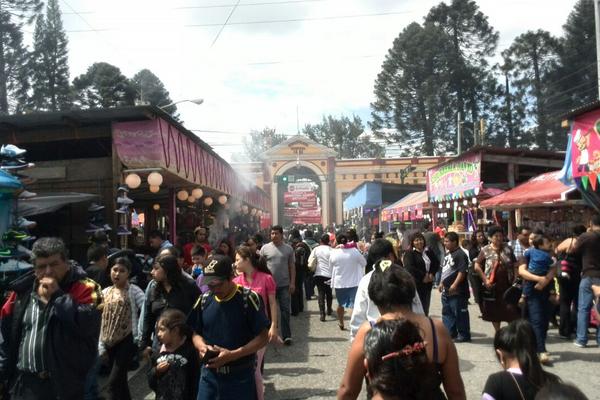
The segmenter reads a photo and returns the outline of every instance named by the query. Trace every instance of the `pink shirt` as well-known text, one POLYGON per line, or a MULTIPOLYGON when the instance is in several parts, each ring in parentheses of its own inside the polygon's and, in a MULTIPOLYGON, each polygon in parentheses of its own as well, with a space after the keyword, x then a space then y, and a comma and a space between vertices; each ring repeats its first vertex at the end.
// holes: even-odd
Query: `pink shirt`
POLYGON ((234 282, 252 290, 258 293, 261 297, 265 306, 265 311, 268 316, 269 312, 268 309, 269 305, 268 296, 271 295, 275 295, 276 291, 276 285, 273 277, 269 274, 256 270, 255 270, 252 277, 252 283, 249 283, 246 279, 245 274, 241 274, 233 279, 234 282))

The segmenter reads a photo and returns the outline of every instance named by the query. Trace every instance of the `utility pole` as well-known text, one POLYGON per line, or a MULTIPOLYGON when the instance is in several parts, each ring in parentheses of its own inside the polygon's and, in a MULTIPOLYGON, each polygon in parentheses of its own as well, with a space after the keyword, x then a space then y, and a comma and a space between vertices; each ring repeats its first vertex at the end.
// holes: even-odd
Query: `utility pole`
MULTIPOLYGON (((462 152, 462 132, 461 125, 462 123, 461 118, 461 114, 462 113, 458 112, 457 117, 457 155, 460 155, 462 152)), ((594 0, 596 1, 600 1, 600 0, 594 0)))
POLYGON ((595 28, 596 40, 597 62, 598 96, 600 100, 600 0, 594 0, 595 28))
POLYGON ((297 104, 297 111, 296 109, 297 119, 297 132, 298 136, 300 134, 299 125, 299 107, 297 104))

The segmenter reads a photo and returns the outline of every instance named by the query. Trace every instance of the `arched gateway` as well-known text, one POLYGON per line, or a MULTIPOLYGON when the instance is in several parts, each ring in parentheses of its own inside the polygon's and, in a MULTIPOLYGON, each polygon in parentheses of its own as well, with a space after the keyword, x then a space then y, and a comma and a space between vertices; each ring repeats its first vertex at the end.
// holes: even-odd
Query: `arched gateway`
POLYGON ((449 157, 415 157, 372 159, 337 159, 337 152, 304 136, 296 135, 263 153, 261 162, 231 163, 234 168, 247 176, 271 195, 273 224, 308 223, 319 223, 324 226, 343 222, 343 214, 342 203, 345 196, 364 182, 401 183, 413 185, 425 185, 427 169, 449 159, 449 157), (401 173, 408 167, 414 167, 406 174, 401 173))

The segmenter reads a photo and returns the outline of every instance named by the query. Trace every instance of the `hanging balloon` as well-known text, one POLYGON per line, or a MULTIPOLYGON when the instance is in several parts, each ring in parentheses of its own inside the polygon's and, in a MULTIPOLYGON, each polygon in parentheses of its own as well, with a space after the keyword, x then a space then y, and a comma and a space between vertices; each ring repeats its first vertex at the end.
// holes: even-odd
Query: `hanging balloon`
POLYGON ((188 199, 189 195, 187 191, 185 190, 179 190, 177 194, 177 199, 181 201, 184 201, 188 199))
POLYGON ((149 191, 152 193, 158 193, 160 190, 160 186, 156 185, 150 185, 149 187, 149 191))
POLYGON ((208 207, 212 205, 213 203, 213 199, 210 197, 206 197, 204 200, 204 205, 208 207))
POLYGON ((202 189, 200 188, 196 188, 192 190, 192 195, 197 199, 198 199, 202 198, 203 194, 204 194, 202 189))
POLYGON ((126 185, 131 189, 134 189, 138 188, 141 184, 141 180, 140 176, 134 173, 130 173, 132 174, 128 174, 125 180, 126 185))

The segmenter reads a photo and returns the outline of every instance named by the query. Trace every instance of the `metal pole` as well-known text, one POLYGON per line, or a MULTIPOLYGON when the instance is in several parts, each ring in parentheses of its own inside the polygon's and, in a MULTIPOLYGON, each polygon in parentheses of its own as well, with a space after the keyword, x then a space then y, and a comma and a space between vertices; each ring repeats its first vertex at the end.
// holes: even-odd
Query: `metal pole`
POLYGON ((598 93, 598 97, 600 100, 600 0, 594 0, 595 28, 596 40, 597 62, 597 73, 598 93))
POLYGON ((462 123, 461 118, 461 114, 462 113, 458 112, 457 117, 457 155, 460 155, 462 151, 462 143, 461 145, 462 139, 461 125, 462 123))

